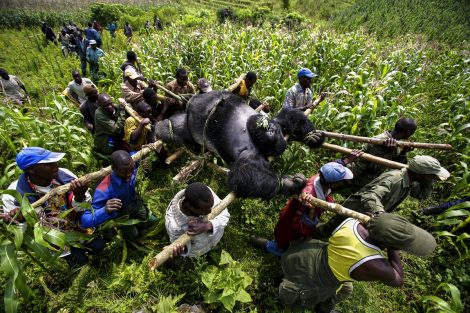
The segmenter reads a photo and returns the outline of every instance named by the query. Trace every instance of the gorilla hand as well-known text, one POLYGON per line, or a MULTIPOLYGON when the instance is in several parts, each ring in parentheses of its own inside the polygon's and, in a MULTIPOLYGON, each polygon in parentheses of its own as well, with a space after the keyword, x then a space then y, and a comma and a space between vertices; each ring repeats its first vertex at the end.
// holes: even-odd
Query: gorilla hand
POLYGON ((309 147, 314 148, 318 148, 323 144, 325 137, 322 131, 311 131, 304 137, 304 141, 309 147))
POLYGON ((296 194, 300 194, 302 190, 306 184, 307 180, 305 176, 302 174, 298 173, 293 176, 283 176, 281 179, 281 192, 285 195, 289 196, 290 195, 296 194))

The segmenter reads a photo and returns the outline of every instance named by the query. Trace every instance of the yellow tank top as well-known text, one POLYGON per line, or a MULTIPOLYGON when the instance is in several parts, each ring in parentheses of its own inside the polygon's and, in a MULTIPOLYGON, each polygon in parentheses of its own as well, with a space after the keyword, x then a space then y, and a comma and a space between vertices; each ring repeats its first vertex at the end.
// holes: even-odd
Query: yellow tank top
POLYGON ((359 222, 357 219, 348 218, 335 230, 329 240, 328 250, 328 263, 335 277, 341 282, 354 280, 350 277, 350 273, 359 266, 372 259, 384 258, 381 253, 381 249, 365 241, 359 234, 357 229, 359 222))

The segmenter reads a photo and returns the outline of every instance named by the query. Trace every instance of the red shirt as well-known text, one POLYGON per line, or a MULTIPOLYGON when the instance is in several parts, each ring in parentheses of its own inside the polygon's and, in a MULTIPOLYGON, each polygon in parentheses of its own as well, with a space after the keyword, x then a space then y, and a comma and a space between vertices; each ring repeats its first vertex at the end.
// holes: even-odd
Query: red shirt
MULTIPOLYGON (((303 204, 298 200, 292 197, 282 210, 277 224, 274 231, 274 237, 279 247, 283 249, 287 249, 291 241, 303 238, 309 238, 313 237, 315 226, 305 224, 302 220, 302 216, 304 212, 309 212, 311 208, 303 204)), ((302 192, 310 194, 315 197, 317 196, 315 191, 314 184, 315 179, 320 175, 316 174, 308 179, 307 183, 302 192)), ((315 207, 314 209, 314 218, 319 218, 324 211, 323 209, 315 207)), ((333 203, 334 202, 333 198, 327 194, 325 201, 333 203)))

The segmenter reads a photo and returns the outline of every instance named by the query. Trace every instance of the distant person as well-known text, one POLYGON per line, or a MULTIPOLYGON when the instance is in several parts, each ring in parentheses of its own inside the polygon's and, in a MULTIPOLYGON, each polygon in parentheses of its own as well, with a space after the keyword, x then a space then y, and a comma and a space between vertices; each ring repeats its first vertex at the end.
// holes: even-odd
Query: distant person
MULTIPOLYGON (((195 94, 195 89, 194 85, 190 82, 188 78, 188 74, 186 70, 180 67, 176 72, 176 79, 173 80, 166 84, 165 88, 177 95, 191 95, 195 94)), ((179 103, 176 99, 172 98, 170 94, 166 94, 167 98, 167 108, 165 114, 167 118, 177 112, 185 109, 185 105, 183 103, 179 103)))
POLYGON ((130 103, 133 108, 140 102, 144 100, 143 95, 144 90, 148 87, 156 89, 155 81, 151 81, 149 85, 142 80, 139 80, 140 76, 132 67, 127 67, 124 73, 126 78, 125 82, 121 84, 122 94, 123 97, 126 102, 130 103))
POLYGON ((161 30, 162 28, 162 26, 161 22, 159 18, 155 16, 154 19, 154 25, 155 31, 161 30))
POLYGON ((246 100, 249 99, 252 89, 257 80, 257 77, 256 73, 249 71, 251 72, 247 72, 244 79, 243 78, 238 86, 238 87, 233 90, 232 93, 240 95, 240 96, 246 100))
POLYGON ((93 196, 93 200, 91 204, 93 210, 87 209, 81 217, 81 227, 88 228, 96 227, 111 219, 117 218, 123 216, 127 216, 131 219, 136 219, 141 222, 137 224, 122 226, 119 227, 123 234, 125 239, 130 240, 136 240, 153 228, 157 219, 148 209, 142 198, 138 195, 136 190, 138 162, 135 163, 127 151, 119 150, 112 153, 110 157, 112 170, 112 173, 105 177, 98 185, 93 196))
POLYGON ((89 47, 89 40, 84 37, 81 31, 77 31, 76 34, 76 51, 80 60, 81 66, 81 73, 84 78, 87 74, 87 56, 86 56, 88 45, 89 47))
POLYGON ((378 281, 392 287, 401 287, 404 282, 404 273, 399 249, 418 256, 430 256, 436 247, 436 242, 433 236, 424 230, 412 224, 403 217, 387 213, 375 215, 365 224, 351 218, 346 219, 334 232, 331 238, 326 242, 314 239, 300 240, 291 244, 289 248, 283 255, 281 261, 284 278, 279 287, 279 295, 281 302, 287 309, 295 311, 334 312, 335 305, 344 300, 352 293, 352 281, 378 281), (387 257, 383 256, 386 249, 387 257))
POLYGON ((90 72, 93 80, 96 81, 98 80, 99 63, 99 59, 105 55, 104 51, 97 47, 97 44, 95 40, 90 40, 90 46, 87 48, 86 57, 87 60, 90 65, 90 72))
POLYGON ((124 83, 126 81, 125 72, 130 66, 139 76, 139 80, 144 80, 143 74, 142 73, 141 66, 136 53, 133 51, 127 51, 126 56, 126 60, 120 67, 123 73, 123 81, 124 83))
POLYGON ((71 74, 73 79, 68 85, 66 89, 64 90, 64 94, 65 94, 79 105, 85 101, 87 100, 85 95, 84 88, 87 85, 92 85, 96 88, 94 84, 90 79, 86 78, 82 78, 80 74, 77 70, 72 70, 71 74))
POLYGON ((95 20, 93 22, 93 29, 95 29, 98 33, 102 33, 102 27, 100 23, 95 20))
POLYGON ((187 233, 193 236, 186 246, 179 245, 174 251, 174 256, 181 255, 187 257, 197 257, 206 254, 216 246, 223 237, 224 230, 229 221, 230 215, 226 208, 216 217, 210 221, 206 218, 212 211, 215 206, 221 202, 220 198, 213 192, 211 188, 199 182, 195 182, 188 185, 186 189, 179 191, 171 201, 166 211, 165 218, 165 227, 172 243, 183 234, 187 233))
POLYGON ((203 78, 200 78, 197 83, 197 89, 199 90, 199 94, 211 92, 212 90, 211 84, 210 83, 207 79, 203 78))
POLYGON ((4 69, 0 67, 0 86, 1 90, 0 91, 4 98, 5 103, 10 101, 18 105, 22 105, 28 98, 28 94, 26 89, 23 83, 20 79, 13 75, 9 75, 9 73, 4 69))
POLYGON ((121 105, 115 106, 112 100, 106 93, 101 93, 98 97, 97 101, 99 106, 95 113, 95 123, 94 144, 94 148, 106 162, 113 151, 121 149, 123 139, 124 125, 126 118, 126 114, 125 110, 121 105))
POLYGON ((58 37, 58 42, 60 43, 61 47, 61 51, 64 57, 65 57, 68 55, 68 51, 70 44, 70 36, 71 35, 67 34, 66 30, 62 29, 58 34, 57 39, 58 37))
POLYGON ((79 107, 81 113, 83 117, 83 123, 85 128, 89 130, 93 135, 95 131, 95 113, 98 106, 97 100, 99 95, 98 90, 95 85, 89 84, 91 85, 85 85, 83 89, 86 99, 79 107))
MULTIPOLYGON (((405 164, 407 163, 407 153, 413 148, 407 147, 398 147, 396 143, 399 140, 405 140, 410 138, 415 132, 417 128, 417 124, 415 120, 410 118, 401 117, 395 124, 395 126, 392 130, 383 132, 373 138, 384 139, 385 145, 367 144, 361 149, 366 153, 382 158, 405 164)), ((352 164, 350 166, 355 178, 347 184, 353 193, 357 191, 377 177, 387 169, 386 166, 362 160, 359 161, 352 164)))
POLYGON ((313 108, 313 104, 312 99, 313 95, 310 88, 313 78, 317 76, 317 75, 307 68, 302 68, 297 72, 298 82, 287 91, 285 99, 282 108, 296 108, 303 111, 313 108))
POLYGON ((117 28, 117 23, 115 21, 111 21, 109 24, 108 22, 107 29, 110 33, 111 38, 114 39, 115 39, 116 35, 116 31, 118 27, 117 28))
POLYGON ((131 117, 131 116, 126 119, 124 129, 124 138, 125 142, 129 145, 132 151, 136 151, 141 150, 142 146, 146 144, 151 142, 151 131, 146 128, 146 126, 151 124, 150 116, 153 113, 151 108, 146 102, 142 101, 136 105, 136 111, 142 119, 139 123, 135 118, 131 117))
POLYGON ((49 42, 53 42, 55 45, 56 43, 56 36, 54 33, 54 32, 50 26, 44 21, 42 21, 42 24, 41 29, 45 36, 45 40, 46 46, 49 42))
POLYGON ((84 33, 86 37, 86 39, 91 40, 89 41, 93 40, 97 41, 99 36, 98 33, 93 27, 92 22, 88 23, 88 27, 86 29, 85 27, 84 33))
POLYGON ((144 25, 144 28, 148 37, 150 34, 150 23, 147 19, 144 25))
POLYGON ((126 21, 124 28, 124 35, 125 35, 127 39, 127 43, 130 43, 132 39, 133 31, 131 26, 128 21, 127 23, 126 21))

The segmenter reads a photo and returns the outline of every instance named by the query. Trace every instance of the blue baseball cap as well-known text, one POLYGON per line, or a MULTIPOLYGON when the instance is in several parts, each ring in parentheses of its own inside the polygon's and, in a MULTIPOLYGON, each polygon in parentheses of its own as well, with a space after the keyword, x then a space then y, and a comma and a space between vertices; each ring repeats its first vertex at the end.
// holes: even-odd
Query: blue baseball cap
POLYGON ((353 174, 351 170, 348 168, 338 163, 334 162, 329 162, 321 167, 320 169, 320 173, 321 173, 326 183, 333 183, 338 182, 344 180, 348 180, 353 178, 353 174))
POLYGON ((317 75, 307 68, 301 68, 298 72, 297 76, 298 78, 302 77, 306 77, 311 78, 318 76, 317 75))
POLYGON ((18 154, 16 158, 16 162, 18 166, 21 170, 24 170, 31 166, 38 164, 59 162, 57 161, 61 160, 65 155, 65 153, 52 152, 46 149, 38 147, 26 147, 21 150, 18 154))

